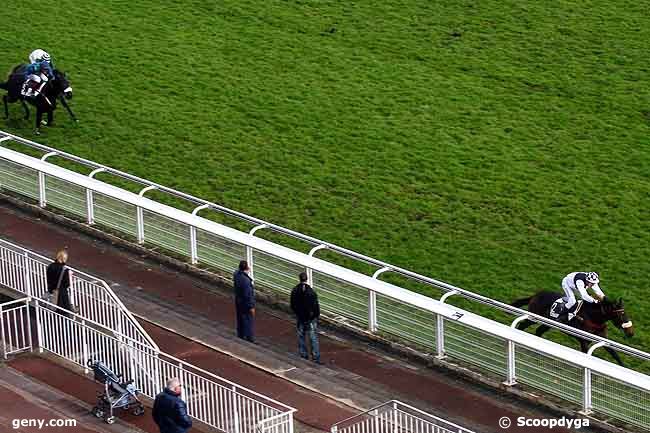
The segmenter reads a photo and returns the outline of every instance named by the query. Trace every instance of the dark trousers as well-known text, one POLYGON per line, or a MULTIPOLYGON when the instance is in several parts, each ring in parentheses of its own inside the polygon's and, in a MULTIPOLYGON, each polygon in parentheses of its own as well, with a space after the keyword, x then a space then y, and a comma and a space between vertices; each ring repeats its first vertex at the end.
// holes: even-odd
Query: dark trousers
POLYGON ((241 308, 238 305, 236 308, 237 332, 238 337, 249 341, 254 343, 254 318, 249 309, 241 308))

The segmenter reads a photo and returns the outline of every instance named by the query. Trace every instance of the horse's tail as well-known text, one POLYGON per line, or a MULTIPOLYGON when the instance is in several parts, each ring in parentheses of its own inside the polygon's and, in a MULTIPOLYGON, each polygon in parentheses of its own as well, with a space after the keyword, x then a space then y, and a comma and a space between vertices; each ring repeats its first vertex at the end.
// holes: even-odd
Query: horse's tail
POLYGON ((8 81, 6 82, 0 82, 0 89, 8 90, 8 81))
POLYGON ((519 299, 511 303, 511 307, 512 306, 519 308, 523 306, 527 306, 532 298, 532 295, 531 297, 519 299))

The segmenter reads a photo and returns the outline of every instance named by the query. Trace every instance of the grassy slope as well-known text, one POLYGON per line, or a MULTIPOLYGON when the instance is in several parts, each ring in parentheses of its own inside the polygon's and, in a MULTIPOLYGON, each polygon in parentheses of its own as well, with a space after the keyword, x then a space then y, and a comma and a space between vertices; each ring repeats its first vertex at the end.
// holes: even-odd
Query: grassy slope
MULTIPOLYGON (((38 45, 50 50, 60 67, 71 74, 80 126, 72 127, 61 111, 58 125, 38 140, 52 145, 507 302, 540 288, 556 288, 565 273, 586 268, 600 271, 606 291, 626 298, 638 329, 636 346, 650 351, 648 283, 650 164, 650 92, 647 61, 650 20, 639 2, 547 1, 418 2, 413 0, 347 3, 327 1, 227 0, 213 7, 202 1, 134 1, 65 0, 39 5, 39 13, 52 18, 40 31, 25 31, 26 17, 34 15, 30 6, 11 0, 1 14, 0 71, 8 70, 38 45)), ((18 105, 3 128, 30 137, 32 125, 18 119, 18 105)))

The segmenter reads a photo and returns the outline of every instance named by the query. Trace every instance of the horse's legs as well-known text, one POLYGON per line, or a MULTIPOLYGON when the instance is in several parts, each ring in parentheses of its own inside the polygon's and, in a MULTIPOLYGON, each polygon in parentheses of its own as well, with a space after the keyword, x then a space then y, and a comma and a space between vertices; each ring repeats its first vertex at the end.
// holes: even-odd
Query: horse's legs
POLYGON ((47 126, 51 126, 53 123, 53 110, 49 111, 48 110, 47 119, 47 126))
POLYGON ((536 323, 528 319, 526 319, 517 325, 517 329, 522 331, 535 324, 536 323))
POLYGON ((575 337, 578 341, 580 345, 581 350, 583 353, 587 353, 588 351, 589 346, 589 342, 586 340, 582 338, 575 336, 575 337))
POLYGON ((66 101, 64 96, 61 96, 60 99, 61 102, 68 112, 70 116, 74 122, 78 122, 77 118, 76 117, 66 101))
POLYGON ((37 108, 36 113, 36 117, 35 115, 36 120, 35 125, 35 132, 34 130, 35 135, 40 135, 40 129, 42 118, 42 112, 41 110, 37 108))
POLYGON ((609 347, 605 347, 605 349, 620 366, 624 366, 624 364, 619 355, 618 352, 613 349, 609 347))
POLYGON ((20 101, 25 113, 25 115, 24 119, 27 120, 29 119, 30 114, 29 109, 24 99, 20 99, 20 101))
POLYGON ((5 114, 5 118, 9 119, 8 103, 7 99, 7 95, 3 95, 3 99, 5 114))
POLYGON ((536 329, 535 334, 536 336, 540 337, 551 328, 550 326, 543 324, 536 329))

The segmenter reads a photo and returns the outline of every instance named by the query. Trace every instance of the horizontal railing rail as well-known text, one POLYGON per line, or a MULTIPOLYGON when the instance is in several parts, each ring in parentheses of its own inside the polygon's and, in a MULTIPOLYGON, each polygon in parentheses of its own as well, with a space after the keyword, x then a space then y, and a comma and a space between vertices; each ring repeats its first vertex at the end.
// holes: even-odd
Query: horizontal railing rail
MULTIPOLYGON (((135 339, 156 349, 157 345, 117 296, 106 282, 101 279, 74 268, 68 266, 70 278, 70 287, 69 292, 72 303, 78 310, 80 317, 93 321, 135 339)), ((47 292, 46 268, 53 261, 42 255, 0 238, 0 284, 29 296, 43 298, 47 292)))
MULTIPOLYGON (((371 276, 313 257, 320 245, 305 254, 254 236, 255 228, 248 234, 198 216, 203 204, 189 213, 144 197, 149 185, 138 194, 0 146, 0 186, 14 193, 33 198, 43 207, 49 206, 85 220, 89 224, 100 224, 123 236, 182 255, 192 264, 199 263, 230 273, 244 257, 249 260, 256 283, 287 296, 299 272, 306 271, 321 300, 322 312, 349 325, 365 326, 370 333, 380 332, 396 336, 408 344, 416 344, 440 358, 462 363, 477 371, 502 377, 509 386, 522 384, 563 399, 582 408, 586 412, 595 412, 650 429, 650 377, 592 356, 593 351, 601 346, 610 347, 643 360, 650 359, 650 354, 615 342, 590 335, 508 306, 519 318, 524 316, 596 342, 588 355, 444 303, 445 299, 458 291, 447 285, 448 290, 439 301, 407 290, 379 279, 379 274, 393 268, 387 265, 371 276)), ((477 300, 505 305, 474 294, 477 300)))
POLYGON ((57 156, 91 168, 94 172, 98 170, 142 185, 146 185, 146 189, 154 189, 194 203, 203 209, 211 209, 256 225, 300 240, 366 263, 390 272, 404 276, 419 282, 482 304, 490 306, 515 316, 522 316, 526 315, 528 319, 561 331, 593 342, 602 343, 611 348, 626 354, 646 360, 650 360, 650 354, 640 350, 572 327, 544 317, 442 281, 428 277, 406 269, 334 244, 243 213, 165 186, 95 162, 12 134, 4 131, 0 131, 0 140, 13 141, 32 148, 40 150, 50 156, 57 156))

